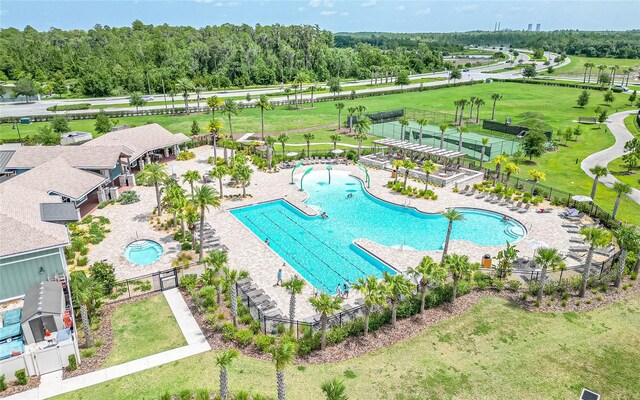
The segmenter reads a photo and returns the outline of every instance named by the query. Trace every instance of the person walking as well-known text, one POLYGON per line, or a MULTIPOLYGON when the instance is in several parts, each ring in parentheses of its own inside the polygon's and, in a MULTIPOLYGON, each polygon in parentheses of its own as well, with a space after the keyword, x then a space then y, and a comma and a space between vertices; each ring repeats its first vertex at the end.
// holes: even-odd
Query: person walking
POLYGON ((282 268, 280 268, 277 273, 277 281, 276 285, 281 285, 282 283, 282 268))

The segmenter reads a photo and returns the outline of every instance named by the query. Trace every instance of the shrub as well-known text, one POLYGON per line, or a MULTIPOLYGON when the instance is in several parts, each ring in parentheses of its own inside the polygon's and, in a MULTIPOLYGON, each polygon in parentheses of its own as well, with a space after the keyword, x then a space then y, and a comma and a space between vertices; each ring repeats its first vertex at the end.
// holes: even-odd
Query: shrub
POLYGON ((261 326, 259 321, 255 320, 251 320, 249 328, 254 334, 258 334, 260 332, 261 326))
POLYGON ((239 315, 238 320, 239 322, 245 325, 250 325, 253 320, 253 319, 250 314, 239 315))
POLYGON ((203 389, 199 390, 198 390, 196 394, 195 400, 210 400, 210 394, 207 390, 203 389))
POLYGON ((509 289, 513 291, 517 291, 519 290, 521 286, 521 282, 517 280, 509 280, 508 283, 509 289))
POLYGON ((597 298, 598 301, 602 301, 603 299, 604 298, 600 295, 598 295, 597 298))
POLYGON ((501 292, 503 289, 504 291, 505 285, 506 285, 504 281, 499 279, 494 279, 493 282, 493 287, 494 287, 496 291, 501 292))
POLYGON ((178 397, 179 400, 191 400, 192 392, 189 390, 186 389, 179 392, 178 397))
POLYGON ((122 193, 119 199, 120 202, 125 205, 134 203, 140 201, 139 195, 133 190, 127 190, 122 193))
MULTIPOLYGON (((235 393, 233 397, 234 400, 249 400, 249 393, 245 391, 239 391, 235 393)), ((255 400, 255 397, 254 398, 255 400)))
POLYGON ((310 329, 305 331, 305 335, 298 340, 297 353, 302 356, 306 355, 317 349, 321 348, 321 333, 315 333, 310 329))
POLYGON ((17 380, 18 385, 26 385, 27 383, 27 375, 25 369, 20 369, 15 372, 15 376, 17 380))
POLYGON ((540 307, 540 303, 537 299, 534 303, 535 307, 540 307))
POLYGON ((196 302, 201 310, 206 310, 212 307, 216 304, 216 288, 212 286, 203 286, 197 293, 194 297, 194 302, 196 302))
POLYGON ((258 334, 253 337, 253 342, 256 346, 257 349, 263 352, 268 352, 271 347, 275 342, 275 337, 268 335, 262 334, 258 334))
POLYGON ((77 266, 82 267, 82 266, 86 266, 88 263, 88 258, 86 257, 79 257, 77 261, 77 266))
POLYGON ((284 334, 286 332, 286 328, 284 324, 283 323, 279 323, 276 327, 275 329, 277 334, 280 335, 284 334))
POLYGON ((244 347, 249 345, 253 340, 254 335, 252 331, 249 329, 241 329, 236 332, 235 337, 235 338, 240 346, 244 347))
POLYGON ((404 300, 399 303, 397 310, 397 318, 407 318, 418 313, 420 306, 420 298, 416 296, 410 296, 404 300))
POLYGON ((181 243, 181 250, 184 251, 192 250, 192 246, 191 242, 187 241, 185 241, 181 243))
POLYGON ((223 324, 222 329, 223 340, 228 341, 232 341, 235 337, 236 331, 237 333, 237 328, 230 322, 223 324))
POLYGON ((184 150, 180 152, 176 158, 177 161, 184 161, 193 159, 196 157, 195 153, 192 152, 187 150, 184 150))
POLYGON ((101 283, 104 290, 104 295, 110 295, 117 282, 114 268, 111 264, 104 262, 96 262, 89 268, 89 272, 92 278, 96 279, 97 281, 101 283))
POLYGON ((630 279, 634 281, 637 279, 638 275, 637 273, 633 273, 630 275, 630 279))
POLYGON ((0 375, 0 392, 2 392, 6 390, 8 386, 5 381, 5 375, 3 374, 4 375, 0 375))
POLYGON ((373 332, 377 330, 384 325, 390 323, 391 319, 391 312, 389 309, 385 309, 381 312, 373 312, 370 314, 369 325, 369 332, 373 332))
POLYGON ((188 274, 183 276, 180 282, 180 287, 186 289, 190 291, 194 289, 197 283, 197 275, 195 274, 188 274))
POLYGON ((68 367, 70 371, 75 371, 77 368, 77 362, 75 354, 72 354, 68 356, 69 367, 68 365, 68 367))
POLYGON ((343 327, 337 326, 328 331, 327 334, 327 343, 332 344, 336 344, 340 343, 346 339, 349 335, 349 333, 347 329, 343 327))
POLYGON ((84 358, 89 358, 94 356, 96 351, 94 348, 89 348, 85 349, 81 349, 81 357, 84 358))
POLYGON ((170 393, 166 392, 160 396, 159 399, 160 400, 172 400, 173 398, 173 397, 170 393))
POLYGON ((543 290, 544 294, 549 296, 553 294, 556 290, 556 283, 552 281, 550 281, 546 283, 543 290))
POLYGON ((540 287, 540 283, 536 282, 530 282, 528 286, 528 293, 533 296, 536 296, 540 287))

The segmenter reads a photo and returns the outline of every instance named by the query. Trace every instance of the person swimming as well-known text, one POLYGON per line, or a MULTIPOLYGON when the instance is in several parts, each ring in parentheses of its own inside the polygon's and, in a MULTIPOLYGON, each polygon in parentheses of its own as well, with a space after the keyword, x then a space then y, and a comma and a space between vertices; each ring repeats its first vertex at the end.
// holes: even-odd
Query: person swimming
POLYGON ((328 217, 329 216, 325 213, 327 212, 322 212, 320 216, 324 219, 327 219, 328 217))
POLYGON ((349 193, 346 197, 348 198, 352 198, 353 197, 353 193, 349 193))

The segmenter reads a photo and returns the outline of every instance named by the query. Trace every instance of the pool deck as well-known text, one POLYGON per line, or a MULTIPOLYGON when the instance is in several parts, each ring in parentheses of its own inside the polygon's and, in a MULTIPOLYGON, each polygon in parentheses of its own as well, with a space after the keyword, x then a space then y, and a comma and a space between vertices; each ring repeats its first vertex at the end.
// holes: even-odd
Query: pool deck
MULTIPOLYGON (((216 230, 216 234, 229 249, 229 267, 248 271, 253 281, 273 300, 284 315, 288 314, 289 296, 285 289, 275 285, 277 270, 283 268, 284 281, 297 274, 284 260, 228 211, 233 208, 282 198, 310 214, 315 214, 314 210, 304 204, 307 194, 299 191, 298 186, 290 184, 291 170, 283 170, 277 173, 266 173, 255 170, 247 191, 252 197, 229 199, 224 199, 220 210, 211 209, 205 218, 216 230)), ((116 265, 116 272, 119 279, 171 268, 171 262, 179 251, 179 244, 168 235, 153 229, 147 221, 149 212, 156 206, 154 188, 138 186, 134 189, 140 194, 141 201, 130 205, 113 205, 97 211, 93 215, 104 215, 111 220, 111 232, 103 242, 93 248, 89 254, 90 261, 107 260, 116 265), (133 266, 124 259, 123 252, 126 245, 135 238, 155 240, 163 246, 164 252, 158 263, 145 267, 133 266)), ((531 257, 534 253, 533 243, 543 242, 563 251, 574 245, 569 239, 578 235, 569 233, 560 224, 567 222, 558 216, 559 207, 554 207, 554 213, 541 214, 530 211, 524 214, 511 211, 506 207, 488 203, 483 200, 454 193, 450 188, 434 188, 438 196, 436 201, 410 198, 391 191, 384 186, 390 179, 390 172, 369 169, 371 182, 370 193, 383 200, 403 206, 408 199, 408 205, 424 212, 438 213, 449 207, 465 207, 480 208, 505 214, 523 224, 528 230, 526 237, 516 243, 520 256, 531 257)), ((429 255, 439 262, 442 251, 418 251, 389 248, 365 239, 359 239, 357 243, 373 254, 389 263, 397 270, 404 271, 409 267, 416 265, 423 256, 429 255)), ((188 161, 170 161, 166 172, 181 175, 186 171, 195 169, 202 173, 209 166, 203 160, 214 153, 211 146, 203 146, 193 150, 198 157, 188 161)), ((505 246, 480 246, 464 241, 451 241, 450 252, 468 254, 472 262, 479 262, 484 253, 494 256, 505 246)), ((315 293, 313 287, 306 285, 297 303, 296 319, 303 319, 315 314, 307 299, 315 293)), ((334 170, 345 170, 364 180, 364 173, 353 165, 333 165, 334 170)), ((225 185, 224 194, 241 194, 241 188, 231 188, 225 185)), ((421 187, 425 184, 410 180, 409 185, 421 187)), ((325 170, 326 165, 313 165, 314 170, 325 170)), ((350 296, 346 303, 354 304, 356 296, 350 296)), ((567 259, 569 266, 577 264, 575 260, 567 259)), ((218 189, 217 181, 210 184, 218 189)))

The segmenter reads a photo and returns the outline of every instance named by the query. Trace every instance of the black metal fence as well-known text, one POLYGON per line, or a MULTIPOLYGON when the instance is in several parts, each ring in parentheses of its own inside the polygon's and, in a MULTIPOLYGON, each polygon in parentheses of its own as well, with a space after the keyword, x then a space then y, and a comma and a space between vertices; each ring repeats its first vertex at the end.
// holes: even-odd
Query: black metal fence
POLYGON ((142 275, 118 281, 115 286, 112 294, 104 300, 108 303, 117 302, 137 297, 150 293, 159 292, 177 287, 181 278, 184 274, 184 269, 189 268, 187 267, 174 268, 142 275))

